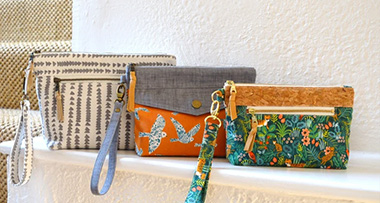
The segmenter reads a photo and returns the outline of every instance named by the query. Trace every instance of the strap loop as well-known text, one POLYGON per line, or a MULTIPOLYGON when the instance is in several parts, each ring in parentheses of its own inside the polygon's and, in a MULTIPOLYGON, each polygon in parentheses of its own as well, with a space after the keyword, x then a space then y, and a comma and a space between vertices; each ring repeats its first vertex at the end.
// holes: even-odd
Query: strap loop
POLYGON ((120 120, 122 112, 121 110, 125 103, 123 99, 126 89, 124 85, 125 80, 122 75, 121 79, 121 83, 118 87, 116 93, 117 97, 118 97, 115 101, 114 110, 109 124, 106 133, 105 138, 102 144, 95 162, 92 174, 90 187, 91 191, 95 195, 103 195, 107 193, 111 186, 115 174, 117 158, 117 151, 119 132, 120 120), (108 168, 106 179, 104 184, 101 190, 99 192, 99 180, 100 176, 107 154, 109 155, 109 159, 108 168))
POLYGON ((188 203, 203 203, 205 200, 207 192, 208 184, 210 176, 212 163, 213 158, 215 149, 218 131, 222 124, 221 120, 217 116, 219 113, 219 109, 221 100, 223 100, 223 92, 220 90, 218 90, 213 93, 211 97, 213 102, 210 109, 210 115, 205 118, 205 129, 198 160, 197 168, 193 177, 192 183, 185 202, 188 203), (206 121, 209 119, 211 119, 219 121, 219 125, 206 121))
POLYGON ((91 181, 91 192, 96 195, 103 195, 107 193, 111 186, 114 176, 116 168, 117 150, 118 139, 119 133, 119 126, 121 114, 122 112, 116 110, 122 108, 123 102, 116 101, 115 104, 114 110, 112 115, 111 120, 107 128, 106 135, 105 139, 102 144, 96 160, 92 174, 91 181), (107 175, 105 182, 100 192, 98 188, 100 175, 106 158, 107 154, 109 154, 109 161, 107 175))
POLYGON ((31 175, 33 164, 33 149, 32 132, 30 123, 29 118, 30 108, 30 104, 28 100, 24 100, 20 102, 21 106, 21 114, 18 126, 16 133, 14 144, 12 148, 10 156, 11 167, 11 183, 15 186, 20 186, 26 184, 29 180, 31 175), (19 167, 21 156, 21 148, 24 139, 25 141, 24 158, 23 162, 24 166, 22 171, 21 178, 19 172, 20 171, 19 167))
POLYGON ((190 189, 188 193, 187 197, 185 201, 187 203, 203 203, 206 197, 211 170, 212 162, 214 154, 217 136, 219 128, 217 125, 209 122, 206 122, 205 126, 205 130, 202 143, 200 152, 199 154, 197 168, 194 174, 190 189))
POLYGON ((11 183, 15 186, 20 186, 26 184, 29 180, 32 172, 33 162, 33 145, 31 124, 29 119, 30 109, 30 103, 28 100, 28 92, 32 86, 32 78, 34 63, 33 65, 34 53, 31 53, 27 68, 25 70, 24 82, 23 87, 23 95, 22 99, 20 103, 21 109, 21 114, 18 125, 13 146, 11 150, 10 158, 11 168, 11 183), (19 167, 21 156, 21 148, 23 143, 23 139, 25 144, 23 166, 21 177, 19 173, 20 171, 19 167))

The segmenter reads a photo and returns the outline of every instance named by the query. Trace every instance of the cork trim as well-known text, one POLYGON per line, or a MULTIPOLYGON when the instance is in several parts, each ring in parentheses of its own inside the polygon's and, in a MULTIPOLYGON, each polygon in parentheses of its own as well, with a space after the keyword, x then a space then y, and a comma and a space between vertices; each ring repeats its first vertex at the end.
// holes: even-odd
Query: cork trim
MULTIPOLYGON (((307 106, 330 107, 353 107, 354 101, 354 89, 349 87, 294 87, 264 86, 246 86, 242 85, 240 86, 236 86, 237 91, 236 98, 236 105, 241 106, 307 106)), ((229 102, 229 98, 230 86, 225 86, 226 91, 225 100, 227 106, 229 102)))

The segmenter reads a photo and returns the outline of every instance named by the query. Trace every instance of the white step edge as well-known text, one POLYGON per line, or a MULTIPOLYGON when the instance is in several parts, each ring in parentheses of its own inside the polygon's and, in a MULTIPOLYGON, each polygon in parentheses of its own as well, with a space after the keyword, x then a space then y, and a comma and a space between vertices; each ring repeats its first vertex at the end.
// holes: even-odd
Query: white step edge
MULTIPOLYGON (((344 170, 336 170, 269 167, 255 167, 233 166, 225 158, 220 158, 214 159, 210 185, 225 185, 257 191, 281 193, 285 194, 304 196, 329 198, 327 199, 362 201, 369 202, 380 202, 380 153, 375 153, 355 151, 351 151, 348 169, 344 170)), ((129 171, 163 177, 168 177, 191 181, 196 164, 197 158, 191 157, 138 157, 134 151, 118 151, 117 167, 117 171, 129 171)), ((97 155, 97 150, 62 150, 52 151, 47 148, 42 137, 34 138, 34 154, 35 158, 51 161, 68 163, 92 168, 97 155)), ((0 153, 9 154, 14 141, 0 143, 0 153)))

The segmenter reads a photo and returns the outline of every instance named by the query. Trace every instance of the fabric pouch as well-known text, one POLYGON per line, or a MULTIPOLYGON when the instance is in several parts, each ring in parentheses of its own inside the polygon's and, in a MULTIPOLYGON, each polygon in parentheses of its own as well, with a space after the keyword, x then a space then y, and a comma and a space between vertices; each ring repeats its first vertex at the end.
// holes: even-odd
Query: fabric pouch
MULTIPOLYGON (((125 66, 129 63, 156 66, 175 65, 176 61, 175 57, 170 55, 123 55, 101 54, 69 53, 32 53, 25 73, 23 96, 21 103, 22 113, 11 154, 11 180, 14 185, 22 185, 28 182, 32 171, 33 151, 30 123, 28 118, 30 105, 28 98, 28 91, 30 91, 34 73, 36 77, 36 87, 43 128, 43 135, 49 149, 91 149, 100 148, 102 141, 105 137, 106 129, 110 123, 113 106, 116 95, 111 93, 119 86, 120 77, 125 75, 125 66), (20 164, 22 143, 25 143, 24 158, 24 167, 20 176, 20 164)), ((133 115, 127 112, 125 108, 120 110, 122 122, 117 129, 119 137, 118 144, 118 149, 134 149, 133 131, 132 120, 133 115)))
MULTIPOLYGON (((254 68, 183 67, 157 67, 153 68, 146 66, 138 66, 135 64, 128 64, 126 79, 128 96, 127 103, 127 111, 135 113, 135 133, 136 151, 139 156, 196 156, 202 143, 202 135, 201 128, 204 128, 204 121, 209 118, 208 108, 211 104, 210 93, 216 89, 227 78, 232 78, 237 81, 246 82, 255 82, 256 73, 254 68)), ((111 186, 116 169, 116 157, 117 133, 116 129, 120 119, 120 109, 123 105, 124 85, 120 84, 117 92, 120 92, 119 99, 115 101, 115 106, 110 125, 107 130, 106 136, 102 144, 95 162, 90 184, 92 193, 96 195, 103 195, 107 193, 111 186), (103 166, 107 155, 109 156, 107 175, 106 179, 101 189, 99 189, 99 181, 103 166)), ((223 136, 217 144, 217 156, 225 156, 225 140, 223 136)), ((225 134, 222 130, 220 133, 225 134)))
MULTIPOLYGON (((130 78, 129 87, 128 110, 133 111, 135 115, 134 131, 135 135, 136 151, 139 156, 197 156, 202 142, 202 129, 204 129, 204 120, 209 114, 209 107, 211 103, 210 93, 216 90, 226 79, 230 78, 236 81, 254 83, 256 74, 254 68, 232 67, 155 67, 155 68, 140 66, 136 66, 127 70, 127 78, 130 78)), ((219 134, 221 138, 216 144, 215 156, 225 156, 225 130, 220 130, 219 134)), ((220 115, 224 116, 224 111, 222 110, 220 115)))
POLYGON ((345 169, 349 158, 349 140, 354 98, 354 90, 350 87, 310 87, 288 86, 258 85, 235 84, 232 82, 225 87, 226 93, 225 101, 230 110, 237 112, 227 116, 225 121, 227 134, 227 157, 230 162, 235 165, 284 166, 291 167, 324 168, 345 169), (229 102, 235 96, 235 103, 229 102))
MULTIPOLYGON (((51 149, 99 149, 104 138, 107 126, 109 124, 115 99, 116 99, 114 92, 120 80, 120 76, 125 75, 125 68, 128 63, 135 63, 141 65, 161 66, 164 65, 175 65, 176 61, 174 56, 166 55, 122 55, 100 54, 58 53, 44 53, 42 54, 37 54, 34 59, 34 72, 36 76, 36 86, 43 126, 43 132, 47 145, 51 149)), ((129 135, 133 134, 133 116, 127 112, 125 107, 122 111, 120 127, 119 149, 134 149, 134 137, 129 135)))
MULTIPOLYGON (((254 166, 296 167, 307 168, 345 169, 349 158, 349 141, 354 99, 354 89, 348 86, 336 87, 311 87, 244 84, 236 84, 232 81, 227 81, 223 89, 218 90, 215 94, 220 96, 214 100, 218 103, 224 102, 226 106, 226 117, 224 125, 227 136, 226 144, 227 148, 226 156, 230 163, 235 165, 254 166)), ((207 186, 211 169, 211 163, 214 151, 214 145, 220 125, 208 121, 206 125, 202 148, 199 154, 199 161, 186 202, 204 202, 206 196, 207 186)), ((215 114, 214 119, 219 120, 215 114)))

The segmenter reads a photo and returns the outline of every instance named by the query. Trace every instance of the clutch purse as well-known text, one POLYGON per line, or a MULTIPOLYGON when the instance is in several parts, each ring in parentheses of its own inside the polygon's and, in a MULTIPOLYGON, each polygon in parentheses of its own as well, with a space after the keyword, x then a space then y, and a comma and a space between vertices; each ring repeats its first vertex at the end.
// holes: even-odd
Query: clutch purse
MULTIPOLYGON (((11 179, 13 184, 20 185, 27 183, 31 173, 33 153, 31 131, 28 119, 29 109, 28 93, 31 87, 33 72, 36 77, 36 87, 39 106, 42 120, 43 134, 49 149, 94 149, 99 148, 105 136, 106 128, 110 122, 114 101, 117 97, 112 92, 118 85, 121 76, 125 75, 125 66, 132 62, 140 65, 155 66, 175 65, 176 61, 175 57, 170 55, 122 55, 75 53, 37 53, 31 55, 28 65, 25 71, 24 94, 21 104, 22 113, 11 155, 11 179), (19 176, 19 161, 23 140, 25 140, 25 150, 23 175, 19 176)), ((121 123, 118 127, 120 134, 118 148, 123 149, 134 149, 133 129, 132 123, 133 115, 127 112, 125 108, 121 110, 121 123)))
MULTIPOLYGON (((127 109, 135 114, 134 132, 135 134, 136 151, 139 156, 197 156, 202 142, 202 130, 204 127, 204 120, 209 114, 209 106, 211 105, 210 94, 218 88, 224 82, 226 78, 234 78, 235 81, 248 82, 252 83, 255 82, 255 69, 243 67, 161 67, 153 68, 146 66, 136 66, 126 71, 129 76, 129 96, 127 109)), ((225 139, 221 138, 216 144, 215 152, 215 156, 225 156, 225 139)), ((220 130, 219 135, 224 136, 226 131, 220 130)), ((220 114, 224 115, 223 109, 220 114)))
MULTIPOLYGON (((336 87, 316 87, 286 86, 243 84, 227 81, 223 89, 216 91, 217 98, 213 98, 217 104, 224 101, 226 108, 226 118, 223 125, 227 134, 226 149, 226 156, 230 163, 235 165, 254 166, 294 167, 309 168, 345 169, 349 158, 349 141, 354 99, 354 89, 348 86, 336 87)), ((203 202, 205 198, 209 174, 211 170, 211 163, 215 140, 220 126, 210 122, 206 126, 205 134, 201 151, 199 155, 199 161, 186 202, 203 202)), ((215 113, 213 119, 220 120, 215 113)))
MULTIPOLYGON (((115 98, 113 91, 118 85, 121 76, 125 74, 125 66, 129 63, 135 63, 141 65, 161 66, 164 65, 175 65, 176 61, 174 56, 166 55, 126 55, 71 53, 44 53, 34 56, 34 72, 36 76, 36 87, 42 120, 43 132, 47 145, 51 149, 99 149, 104 138, 106 129, 109 124, 115 98)), ((133 134, 132 115, 127 113, 126 108, 122 109, 121 122, 119 127, 120 135, 118 149, 134 149, 134 137, 129 135, 133 134)))
MULTIPOLYGON (((211 105, 210 94, 220 86, 228 78, 232 78, 236 81, 253 83, 255 81, 256 73, 254 68, 234 67, 159 67, 139 66, 131 63, 127 68, 127 78, 126 82, 127 86, 128 98, 126 106, 129 112, 134 112, 135 117, 134 128, 135 141, 136 145, 135 150, 139 156, 197 156, 202 143, 202 130, 204 127, 204 121, 209 115, 209 106, 211 105)), ((115 133, 111 130, 107 129, 108 132, 100 150, 95 164, 91 181, 91 189, 92 193, 97 195, 106 193, 111 185, 115 170, 116 164, 116 149, 115 151, 116 138, 115 133), (100 192, 98 188, 100 174, 107 154, 110 158, 106 181, 100 192)), ((215 144, 216 148, 215 156, 225 156, 225 131, 222 130, 219 132, 222 137, 215 144)), ((224 115, 224 109, 220 112, 224 115)))

